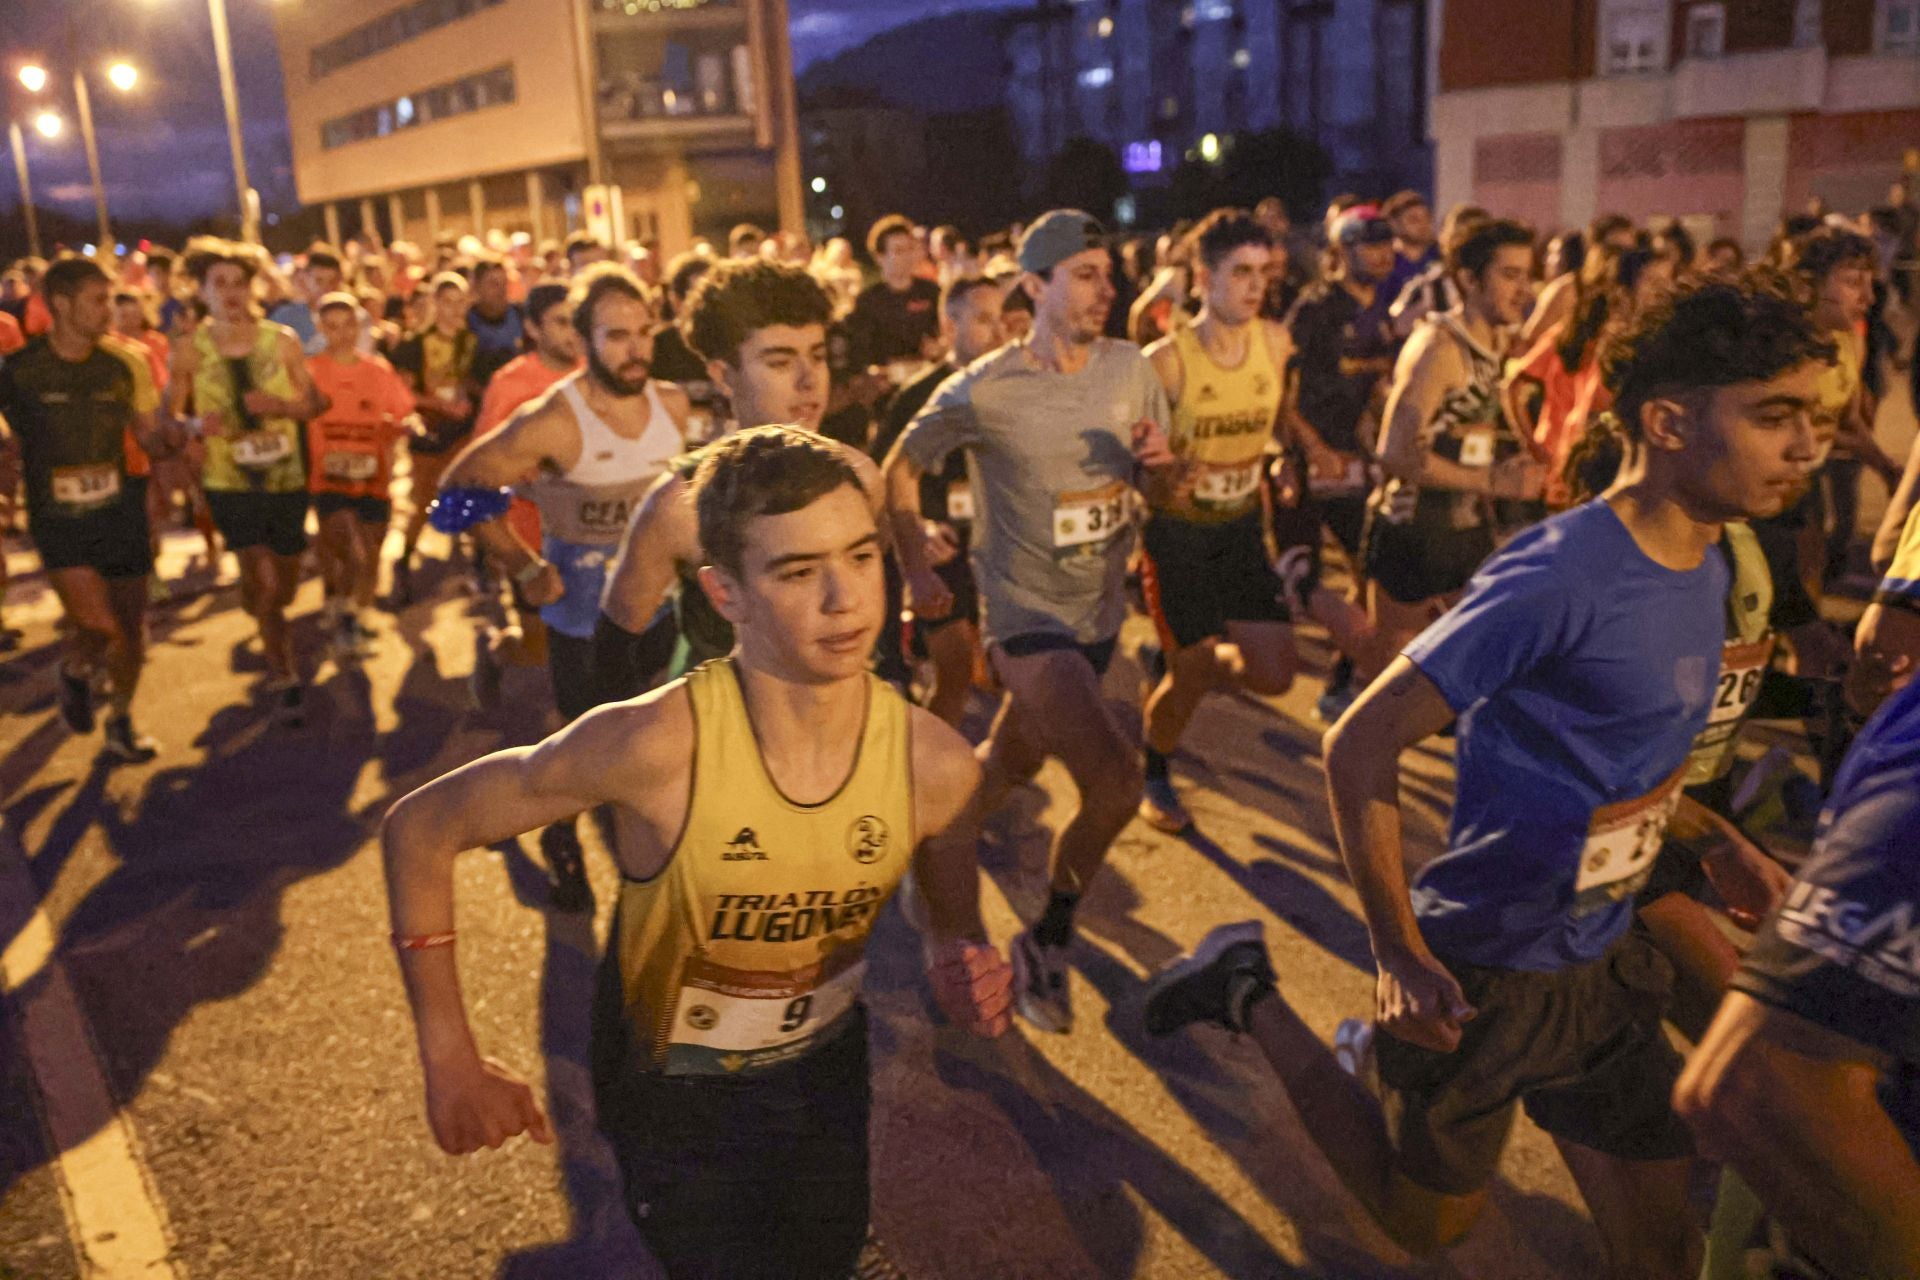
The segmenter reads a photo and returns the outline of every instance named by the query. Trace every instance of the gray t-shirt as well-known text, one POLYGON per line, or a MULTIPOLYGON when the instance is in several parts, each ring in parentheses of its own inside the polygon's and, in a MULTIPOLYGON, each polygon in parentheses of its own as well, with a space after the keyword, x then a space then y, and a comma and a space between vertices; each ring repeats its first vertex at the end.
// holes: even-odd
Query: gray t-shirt
POLYGON ((1136 521, 1132 427, 1144 419, 1165 427, 1171 417, 1162 385, 1138 346, 1110 338, 1094 342, 1085 368, 1071 376, 1039 365, 1022 342, 999 349, 947 379, 905 430, 899 442, 907 457, 924 470, 935 470, 955 448, 965 452, 974 509, 971 561, 983 608, 983 631, 989 644, 1036 632, 1064 636, 1080 643, 1097 643, 1116 635, 1126 614, 1124 578, 1136 521))

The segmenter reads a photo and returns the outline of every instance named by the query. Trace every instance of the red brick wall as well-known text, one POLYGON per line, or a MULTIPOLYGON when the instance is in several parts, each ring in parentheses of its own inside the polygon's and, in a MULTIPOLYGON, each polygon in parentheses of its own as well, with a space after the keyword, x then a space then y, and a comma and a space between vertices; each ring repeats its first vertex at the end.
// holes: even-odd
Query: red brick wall
POLYGON ((1439 88, 1443 91, 1588 78, 1594 74, 1595 0, 1453 0, 1445 6, 1439 57, 1439 88))

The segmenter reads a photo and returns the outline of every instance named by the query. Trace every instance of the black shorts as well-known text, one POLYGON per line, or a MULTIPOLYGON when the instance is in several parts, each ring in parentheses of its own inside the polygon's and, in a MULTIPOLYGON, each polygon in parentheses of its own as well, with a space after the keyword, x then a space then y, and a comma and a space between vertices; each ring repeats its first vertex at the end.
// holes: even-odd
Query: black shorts
POLYGON ((46 571, 88 567, 108 578, 145 577, 152 571, 153 562, 144 477, 127 477, 119 500, 110 506, 81 516, 30 515, 29 532, 46 571))
POLYGON ((934 572, 953 594, 953 607, 944 617, 926 620, 915 615, 914 625, 918 634, 924 636, 956 622, 965 621, 977 624, 979 616, 979 598, 966 547, 963 542, 961 553, 952 560, 935 568, 934 572))
POLYGON ((339 511, 351 510, 359 522, 385 525, 391 522, 392 504, 389 499, 367 496, 348 495, 322 491, 312 494, 312 506, 317 518, 323 521, 339 511))
POLYGON ((1150 612, 1166 649, 1183 649, 1211 637, 1224 638, 1229 622, 1289 622, 1291 614, 1280 598, 1283 586, 1268 560, 1260 511, 1256 511, 1230 522, 1209 524, 1156 515, 1147 523, 1142 537, 1146 558, 1143 586, 1150 612))
POLYGON ((1371 514, 1366 540, 1365 561, 1367 576, 1398 603, 1410 605, 1460 592, 1496 548, 1492 526, 1485 524, 1466 529, 1452 529, 1417 513, 1408 523, 1398 524, 1381 519, 1377 511, 1371 514))
MULTIPOLYGON (((597 1066, 595 1087, 599 1124, 612 1146, 624 1183, 623 1201, 639 1232, 672 1280, 847 1280, 863 1250, 870 1214, 868 1137, 871 1105, 866 1018, 862 1009, 844 1031, 797 1062, 747 1079, 669 1076, 629 1071, 610 1077, 597 1066)), ((595 1060, 604 1063, 605 1044, 596 1042, 595 1060)), ((597 1022, 596 1038, 609 1034, 609 1024, 597 1022)))
POLYGON ((1359 558, 1363 545, 1368 509, 1368 496, 1364 492, 1313 499, 1319 511, 1323 525, 1333 533, 1341 546, 1350 556, 1359 558))
POLYGON ((1689 1134, 1669 1103, 1682 1062, 1661 1027, 1674 979, 1670 964, 1643 937, 1631 932, 1597 961, 1548 973, 1448 964, 1478 1014, 1465 1023, 1458 1049, 1444 1054, 1382 1034, 1375 1038, 1382 1096, 1399 1172, 1420 1186, 1445 1194, 1466 1195, 1483 1188, 1493 1178, 1518 1104, 1543 1131, 1622 1160, 1686 1158, 1694 1152, 1689 1134))
POLYGON ((297 556, 308 547, 305 527, 309 501, 308 493, 258 493, 213 490, 206 494, 215 524, 230 550, 236 551, 264 545, 276 555, 297 556))
POLYGON ((1026 632, 995 643, 994 647, 1012 657, 1024 657, 1047 652, 1076 651, 1088 661, 1097 676, 1104 676, 1116 651, 1118 635, 1102 641, 1084 643, 1064 634, 1049 632, 1026 632))
POLYGON ((548 626, 548 663, 557 707, 564 721, 571 722, 600 704, 595 674, 595 639, 572 636, 548 626))

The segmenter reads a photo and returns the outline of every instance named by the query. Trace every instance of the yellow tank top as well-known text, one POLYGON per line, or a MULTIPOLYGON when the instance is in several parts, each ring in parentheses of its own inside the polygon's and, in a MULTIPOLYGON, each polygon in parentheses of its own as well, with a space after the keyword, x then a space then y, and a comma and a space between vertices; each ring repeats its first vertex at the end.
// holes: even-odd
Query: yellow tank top
POLYGON ((1864 340, 1851 330, 1834 330, 1826 335, 1837 344, 1837 361, 1822 370, 1818 385, 1818 405, 1815 411, 1818 423, 1827 431, 1834 430, 1857 394, 1862 378, 1865 354, 1864 340))
POLYGON ((907 870, 914 845, 908 705, 889 685, 869 675, 866 721, 851 774, 835 795, 816 805, 798 805, 781 794, 764 765, 731 658, 703 664, 684 679, 696 727, 694 770, 687 821, 665 870, 649 881, 623 880, 613 934, 625 1021, 642 1067, 667 1074, 740 1076, 792 1061, 839 1032, 856 1007, 865 968, 864 950, 874 919, 907 870))
POLYGON ((1182 367, 1182 392, 1172 411, 1171 448, 1190 468, 1192 482, 1188 496, 1167 509, 1167 514, 1194 521, 1224 521, 1241 517, 1257 506, 1260 474, 1282 400, 1283 382, 1267 344, 1264 324, 1256 321, 1251 327, 1247 356, 1235 369, 1222 368, 1204 349, 1196 326, 1176 326, 1170 336, 1182 367))
MULTIPOLYGON (((258 418, 253 431, 244 430, 246 421, 239 408, 241 397, 233 363, 216 349, 209 323, 204 323, 193 332, 192 341, 199 358, 193 380, 193 406, 196 413, 218 412, 227 423, 225 435, 207 437, 202 486, 213 491, 289 493, 306 490, 306 474, 298 424, 291 418, 258 418)), ((251 389, 291 400, 295 391, 279 347, 284 327, 264 320, 258 322, 253 350, 244 358, 251 389)))
POLYGON ((1723 529, 1724 546, 1732 567, 1732 582, 1726 611, 1727 631, 1718 680, 1707 723, 1695 739, 1683 783, 1688 786, 1712 781, 1724 775, 1734 764, 1737 735, 1755 701, 1773 655, 1776 640, 1768 625, 1775 592, 1771 572, 1756 535, 1745 522, 1730 522, 1723 529))

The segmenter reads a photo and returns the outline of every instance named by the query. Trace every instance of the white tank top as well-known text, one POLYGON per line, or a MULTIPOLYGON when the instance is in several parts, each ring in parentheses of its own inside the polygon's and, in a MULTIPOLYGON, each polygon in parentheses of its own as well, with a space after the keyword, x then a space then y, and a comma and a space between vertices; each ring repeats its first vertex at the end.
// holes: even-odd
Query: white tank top
POLYGON ((586 545, 613 545, 621 539, 634 505, 673 458, 686 449, 684 439, 661 401, 656 386, 650 382, 643 391, 650 409, 645 428, 637 438, 623 437, 590 408, 578 387, 582 372, 560 382, 556 388, 574 414, 582 438, 577 462, 563 474, 542 474, 531 489, 547 534, 562 541, 586 545))

